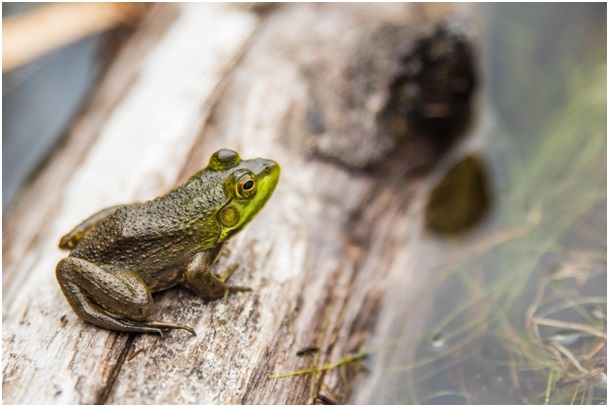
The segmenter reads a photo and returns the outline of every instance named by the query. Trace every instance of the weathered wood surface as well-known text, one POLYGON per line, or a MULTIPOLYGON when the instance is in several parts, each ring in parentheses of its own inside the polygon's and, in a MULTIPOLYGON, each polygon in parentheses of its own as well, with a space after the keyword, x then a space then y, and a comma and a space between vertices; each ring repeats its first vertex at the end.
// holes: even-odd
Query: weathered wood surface
MULTIPOLYGON (((161 8, 124 47, 90 103, 67 136, 3 220, 3 403, 227 403, 309 403, 311 385, 309 375, 268 381, 270 375, 309 367, 306 359, 295 356, 298 349, 312 344, 321 347, 320 364, 371 348, 375 331, 390 326, 394 313, 391 296, 407 296, 426 282, 412 266, 421 237, 421 183, 412 174, 413 167, 429 167, 440 153, 410 129, 404 143, 391 136, 400 123, 386 124, 379 115, 390 101, 401 58, 411 46, 418 27, 443 16, 449 10, 401 4, 293 4, 248 10, 228 5, 197 4, 161 8), (174 321, 196 328, 196 338, 182 331, 159 336, 115 333, 79 321, 63 297, 55 280, 54 267, 65 254, 56 249, 59 238, 88 215, 106 206, 150 199, 176 186, 206 164, 210 154, 222 147, 233 148, 246 158, 265 157, 278 161, 283 168, 279 186, 264 210, 252 224, 229 244, 229 251, 218 261, 218 271, 239 264, 231 282, 252 287, 254 291, 230 296, 226 305, 220 301, 206 302, 180 287, 156 295, 155 319, 174 321)), ((340 396, 347 393, 339 370, 329 370, 317 378, 340 396)), ((364 377, 354 396, 356 401, 370 401, 364 377)))

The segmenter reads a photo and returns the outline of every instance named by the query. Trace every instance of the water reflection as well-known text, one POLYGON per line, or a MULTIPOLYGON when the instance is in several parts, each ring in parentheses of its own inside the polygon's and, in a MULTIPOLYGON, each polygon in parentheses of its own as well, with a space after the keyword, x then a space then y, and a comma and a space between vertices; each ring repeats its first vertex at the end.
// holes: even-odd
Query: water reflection
POLYGON ((439 183, 432 190, 425 214, 425 224, 428 229, 439 234, 453 235, 464 232, 479 223, 487 213, 489 209, 491 196, 485 168, 478 156, 470 155, 461 160, 451 168, 439 183))

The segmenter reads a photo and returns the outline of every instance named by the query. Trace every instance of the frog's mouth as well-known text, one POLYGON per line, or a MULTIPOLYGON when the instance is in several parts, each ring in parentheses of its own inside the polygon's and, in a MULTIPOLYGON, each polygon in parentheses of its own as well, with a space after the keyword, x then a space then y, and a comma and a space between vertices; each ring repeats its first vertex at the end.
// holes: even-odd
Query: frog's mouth
POLYGON ((252 221, 269 199, 273 193, 279 180, 280 168, 276 162, 270 160, 258 159, 250 163, 249 169, 256 175, 257 189, 256 193, 251 197, 247 199, 241 199, 233 198, 226 203, 221 209, 218 214, 218 222, 221 227, 221 232, 217 242, 223 242, 236 234, 252 221))

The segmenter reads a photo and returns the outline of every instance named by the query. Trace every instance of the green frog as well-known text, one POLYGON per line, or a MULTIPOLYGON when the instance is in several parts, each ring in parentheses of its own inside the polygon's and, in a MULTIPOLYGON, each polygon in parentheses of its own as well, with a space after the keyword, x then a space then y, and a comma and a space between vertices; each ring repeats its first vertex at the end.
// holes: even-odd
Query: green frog
POLYGON ((112 330, 163 334, 164 330, 183 329, 197 335, 192 328, 171 322, 148 320, 154 308, 152 293, 164 290, 179 284, 185 286, 206 299, 222 298, 226 292, 249 291, 249 288, 230 285, 225 282, 231 272, 219 278, 210 269, 228 240, 244 228, 259 212, 271 196, 279 179, 280 167, 276 162, 264 159, 242 160, 235 151, 224 149, 213 154, 207 167, 195 174, 183 185, 165 195, 148 202, 110 207, 95 214, 80 224, 60 240, 59 249, 70 250, 69 256, 61 260, 56 267, 56 277, 69 304, 80 318, 95 325, 112 330))

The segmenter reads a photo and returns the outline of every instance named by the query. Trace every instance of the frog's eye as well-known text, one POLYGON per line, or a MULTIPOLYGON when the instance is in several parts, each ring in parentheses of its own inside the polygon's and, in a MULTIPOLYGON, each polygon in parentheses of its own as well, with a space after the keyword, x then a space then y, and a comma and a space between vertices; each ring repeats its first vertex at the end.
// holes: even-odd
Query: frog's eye
POLYGON ((240 176, 236 184, 236 192, 238 197, 245 198, 250 198, 255 194, 256 190, 256 180, 252 173, 247 173, 240 176))

